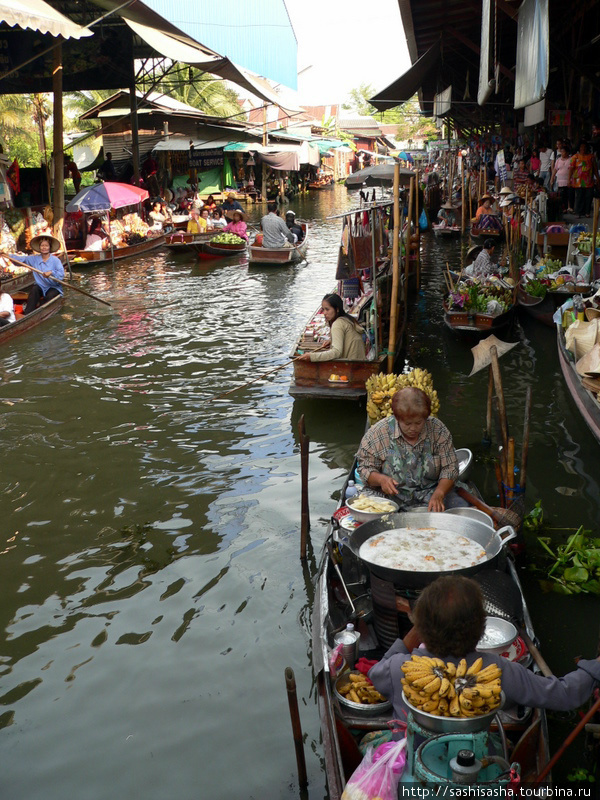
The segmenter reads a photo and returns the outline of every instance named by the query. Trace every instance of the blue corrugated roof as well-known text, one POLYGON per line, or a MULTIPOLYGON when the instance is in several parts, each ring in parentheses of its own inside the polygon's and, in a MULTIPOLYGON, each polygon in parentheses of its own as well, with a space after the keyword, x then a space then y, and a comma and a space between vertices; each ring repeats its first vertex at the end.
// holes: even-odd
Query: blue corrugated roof
POLYGON ((228 57, 235 63, 264 77, 293 89, 297 89, 297 43, 284 0, 261 0, 257 2, 243 2, 239 0, 223 4, 210 0, 145 0, 146 5, 199 42, 228 57))

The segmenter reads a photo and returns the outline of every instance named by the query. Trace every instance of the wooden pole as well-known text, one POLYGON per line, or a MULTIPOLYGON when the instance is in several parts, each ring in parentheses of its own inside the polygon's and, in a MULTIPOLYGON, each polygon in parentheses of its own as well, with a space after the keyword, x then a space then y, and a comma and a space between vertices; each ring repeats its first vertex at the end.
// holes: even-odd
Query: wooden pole
POLYGON ((495 388, 496 398, 497 396, 502 436, 502 446, 506 455, 508 451, 508 425, 504 395, 497 351, 496 346, 490 347, 490 354, 492 361, 492 370, 495 388))
POLYGON ((526 396, 523 434, 523 436, 521 459, 521 466, 519 482, 521 493, 524 493, 526 485, 526 475, 530 430, 530 423, 532 400, 532 391, 531 386, 527 386, 526 396))
POLYGON ((592 243, 592 251, 591 272, 590 281, 594 281, 595 277, 596 249, 596 243, 598 227, 598 223, 600 208, 600 198, 593 198, 593 220, 592 243))
POLYGON ((410 262, 411 240, 411 229, 413 214, 413 190, 414 182, 411 178, 409 193, 408 206, 406 219, 407 223, 405 242, 405 278, 406 286, 408 289, 410 274, 410 262))
MULTIPOLYGON (((515 484, 514 479, 515 451, 515 442, 513 437, 509 437, 508 440, 507 469, 507 477, 508 479, 507 484, 510 488, 512 490, 515 484)), ((506 501, 512 501, 514 495, 513 491, 509 491, 509 496, 506 501)))
POLYGON ((54 122, 53 133, 54 168, 53 221, 54 231, 58 234, 57 238, 61 241, 64 215, 64 164, 63 141, 63 81, 62 44, 58 44, 53 51, 53 74, 52 78, 53 92, 53 118, 54 122))
POLYGON ((292 729, 298 770, 299 784, 302 789, 306 788, 308 784, 305 759, 303 745, 303 736, 298 707, 295 677, 294 673, 291 667, 285 667, 285 678, 292 729))
POLYGON ((305 418, 302 414, 298 424, 300 445, 301 463, 301 560, 306 560, 307 550, 307 543, 310 527, 308 491, 309 459, 309 438, 306 434, 305 425, 305 418))
POLYGON ((417 168, 415 171, 415 209, 416 231, 418 235, 416 257, 416 285, 417 291, 420 287, 420 235, 419 212, 419 172, 417 168))
POLYGON ((492 403, 494 387, 493 374, 492 369, 490 364, 488 375, 488 389, 487 398, 486 421, 486 429, 485 438, 487 445, 491 444, 492 436, 492 403))
POLYGON ((390 325, 388 343, 388 348, 387 370, 390 374, 393 370, 395 349, 396 345, 397 312, 399 283, 399 257, 400 223, 399 182, 400 175, 398 162, 394 168, 393 191, 393 212, 394 218, 392 248, 392 287, 390 305, 390 325))
MULTIPOLYGON (((130 83, 129 87, 130 101, 130 109, 131 131, 132 138, 131 143, 133 170, 133 177, 135 185, 139 187, 140 181, 140 167, 139 136, 137 106, 136 84, 135 79, 135 63, 132 57, 130 68, 130 83)), ((133 32, 131 32, 133 43, 133 32)))
POLYGON ((466 203, 465 177, 464 166, 464 158, 461 157, 461 222, 461 234, 464 235, 465 231, 466 203))

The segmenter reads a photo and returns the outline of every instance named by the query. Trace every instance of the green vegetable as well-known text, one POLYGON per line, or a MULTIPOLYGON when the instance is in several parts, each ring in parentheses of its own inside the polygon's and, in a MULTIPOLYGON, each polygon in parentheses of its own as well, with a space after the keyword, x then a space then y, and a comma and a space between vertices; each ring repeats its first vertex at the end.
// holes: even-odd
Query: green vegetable
POLYGON ((576 532, 568 537, 566 543, 557 546, 555 551, 552 550, 550 537, 538 537, 539 544, 554 561, 547 574, 548 578, 553 582, 551 590, 564 594, 574 594, 579 593, 600 594, 600 539, 589 536, 590 532, 581 527, 576 532))
POLYGON ((243 239, 235 234, 229 233, 222 233, 210 239, 210 243, 219 244, 240 244, 245 243, 243 239))
POLYGON ((524 287, 526 292, 530 295, 536 297, 544 298, 547 292, 547 286, 538 280, 531 280, 524 287))

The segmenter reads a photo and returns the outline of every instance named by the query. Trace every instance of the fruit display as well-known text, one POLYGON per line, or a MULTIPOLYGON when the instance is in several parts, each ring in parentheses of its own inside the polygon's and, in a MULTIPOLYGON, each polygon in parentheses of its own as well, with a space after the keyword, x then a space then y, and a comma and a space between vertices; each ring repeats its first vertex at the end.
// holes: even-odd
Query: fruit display
POLYGON ((563 265, 562 261, 559 259, 553 259, 546 255, 536 264, 536 277, 540 278, 554 273, 561 269, 563 265))
POLYGON ((371 424, 379 420, 392 415, 391 400, 396 391, 403 388, 412 387, 422 389, 431 399, 431 412, 433 416, 437 416, 440 406, 439 399, 437 393, 433 388, 433 380, 431 374, 426 370, 417 368, 407 373, 399 375, 381 373, 373 375, 366 381, 367 397, 367 411, 371 424))
POLYGON ((581 254, 588 255, 591 253, 592 241, 592 233, 582 232, 578 234, 578 237, 575 243, 575 245, 581 254))
POLYGON ((244 240, 240 237, 235 234, 227 233, 222 233, 210 239, 210 244, 243 244, 244 240))
POLYGON ((461 281, 456 287, 455 291, 451 292, 446 298, 446 304, 449 310, 462 311, 474 313, 492 313, 496 315, 508 310, 513 304, 512 291, 499 285, 488 284, 482 285, 461 281), (489 310, 491 301, 497 303, 493 311, 489 310))
POLYGON ((350 673, 348 676, 348 682, 337 686, 337 692, 348 700, 357 704, 372 705, 386 702, 386 698, 377 691, 369 679, 363 674, 350 673))
POLYGON ((528 281, 524 286, 524 289, 530 296, 544 298, 548 290, 548 286, 547 283, 546 283, 536 279, 528 281))
POLYGON ((405 697, 412 706, 435 716, 473 717, 489 713, 499 707, 501 700, 501 668, 494 663, 483 669, 483 661, 480 656, 469 668, 465 659, 461 659, 458 665, 438 658, 412 655, 410 660, 403 663, 402 668, 404 675, 402 682, 405 697))
POLYGON ((329 375, 329 381, 332 382, 336 382, 347 383, 349 378, 345 375, 340 375, 333 373, 329 375))

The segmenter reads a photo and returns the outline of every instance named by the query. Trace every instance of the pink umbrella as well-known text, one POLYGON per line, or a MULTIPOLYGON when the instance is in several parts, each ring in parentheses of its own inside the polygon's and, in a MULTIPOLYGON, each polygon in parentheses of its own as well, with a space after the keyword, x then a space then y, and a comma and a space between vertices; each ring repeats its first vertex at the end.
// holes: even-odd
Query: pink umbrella
POLYGON ((127 184, 116 182, 103 182, 82 189, 68 204, 66 208, 67 212, 75 212, 79 211, 87 213, 119 208, 130 205, 139 204, 150 196, 146 190, 127 184))

